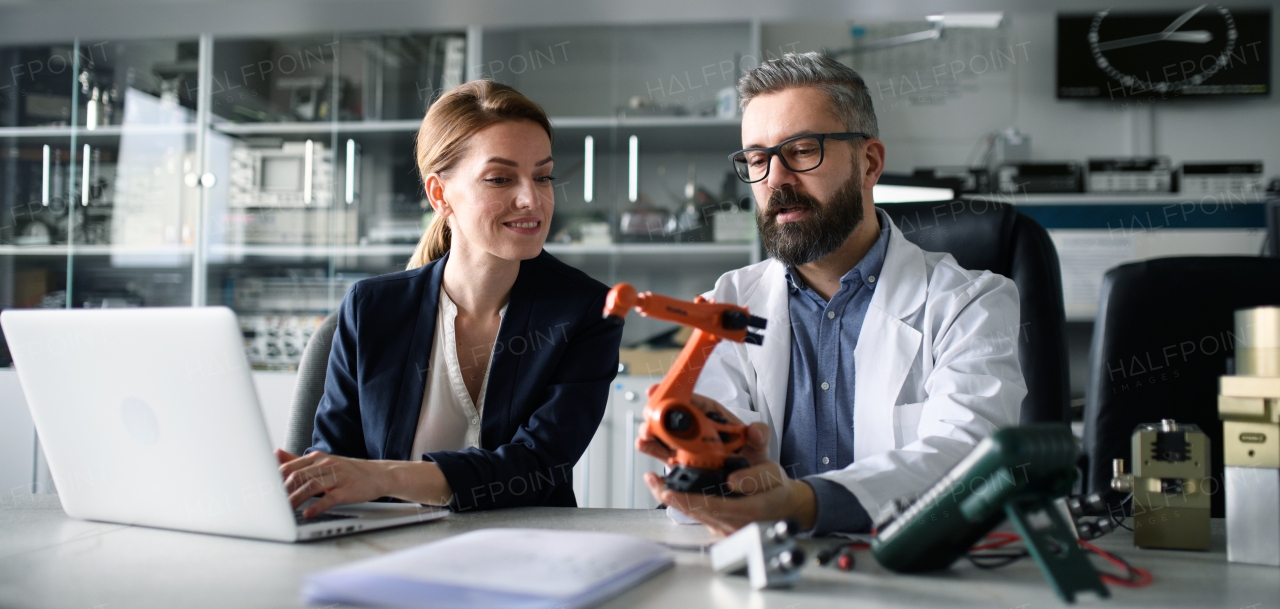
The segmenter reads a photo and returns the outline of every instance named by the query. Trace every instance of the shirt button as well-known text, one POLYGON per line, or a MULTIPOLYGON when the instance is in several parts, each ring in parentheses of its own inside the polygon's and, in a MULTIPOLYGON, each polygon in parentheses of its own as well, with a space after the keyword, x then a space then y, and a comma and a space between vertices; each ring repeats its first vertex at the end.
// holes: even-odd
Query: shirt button
POLYGON ((822 460, 822 464, 826 465, 829 464, 829 458, 827 457, 823 457, 822 460))
POLYGON ((876 277, 874 275, 870 275, 867 279, 868 283, 873 283, 876 281, 876 277))
POLYGON ((829 388, 829 383, 827 382, 823 382, 821 385, 821 389, 826 390, 830 389, 829 388))
POLYGON ((477 418, 473 418, 470 420, 470 424, 473 425, 473 426, 478 424, 479 423, 479 419, 477 418))
POLYGON ((834 311, 828 311, 827 314, 828 319, 832 319, 836 316, 835 315, 834 311))

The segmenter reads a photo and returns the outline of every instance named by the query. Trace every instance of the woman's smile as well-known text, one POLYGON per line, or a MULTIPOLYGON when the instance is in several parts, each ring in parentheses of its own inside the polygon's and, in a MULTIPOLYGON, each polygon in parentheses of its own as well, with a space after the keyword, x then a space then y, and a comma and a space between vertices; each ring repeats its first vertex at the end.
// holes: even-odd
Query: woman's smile
POLYGON ((542 222, 541 218, 531 217, 524 217, 503 223, 503 225, 517 233, 524 235, 539 235, 542 222))

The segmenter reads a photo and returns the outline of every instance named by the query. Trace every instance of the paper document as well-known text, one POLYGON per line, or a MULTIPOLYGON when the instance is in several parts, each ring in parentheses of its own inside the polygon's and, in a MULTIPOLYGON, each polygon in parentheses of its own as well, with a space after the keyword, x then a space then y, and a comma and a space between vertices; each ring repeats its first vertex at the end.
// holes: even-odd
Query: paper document
POLYGON ((316 604, 339 603, 423 608, 504 607, 569 609, 594 605, 639 583, 673 564, 672 552, 661 545, 635 537, 613 533, 494 528, 471 532, 344 566, 307 577, 303 592, 307 601, 316 604))

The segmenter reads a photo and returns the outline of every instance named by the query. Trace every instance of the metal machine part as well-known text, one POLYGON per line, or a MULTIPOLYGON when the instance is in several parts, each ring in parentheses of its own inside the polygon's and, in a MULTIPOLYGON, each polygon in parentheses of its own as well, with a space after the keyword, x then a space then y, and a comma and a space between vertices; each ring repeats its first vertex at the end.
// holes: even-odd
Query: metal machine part
POLYGON ((1235 328, 1237 340, 1235 351, 1235 374, 1243 376, 1280 377, 1280 307, 1270 306, 1235 311, 1235 328))
POLYGON ((1225 466, 1227 545, 1227 557, 1230 562, 1280 566, 1280 509, 1280 469, 1232 466, 1225 466))
POLYGON ((1219 417, 1223 422, 1223 430, 1228 546, 1228 561, 1280 566, 1280 307, 1270 306, 1235 311, 1235 374, 1221 377, 1218 403, 1219 417))
POLYGON ((794 520, 755 522, 744 527, 711 547, 710 553, 713 568, 717 573, 745 574, 754 589, 790 587, 797 580, 805 559, 805 552, 798 547, 795 538, 801 529, 794 520))
POLYGON ((1112 489, 1132 494, 1132 516, 1135 546, 1145 548, 1208 550, 1210 541, 1209 528, 1211 490, 1205 482, 1210 479, 1209 438, 1195 425, 1178 423, 1170 418, 1157 423, 1140 424, 1134 431, 1131 444, 1133 464, 1132 473, 1125 473, 1123 459, 1116 459, 1113 465, 1112 489))
POLYGON ((1072 526, 1072 531, 1076 539, 1091 540, 1113 532, 1115 525, 1112 517, 1111 508, 1097 492, 1086 495, 1079 495, 1064 497, 1055 501, 1054 505, 1064 520, 1072 526))

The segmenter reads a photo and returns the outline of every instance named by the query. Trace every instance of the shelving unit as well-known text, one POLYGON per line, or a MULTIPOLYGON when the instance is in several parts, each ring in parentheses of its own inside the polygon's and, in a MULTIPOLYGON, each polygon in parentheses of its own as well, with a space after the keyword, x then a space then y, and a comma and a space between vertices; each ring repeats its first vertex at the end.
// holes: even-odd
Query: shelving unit
MULTIPOLYGON (((742 22, 670 27, 622 26, 370 33, 279 37, 163 39, 103 42, 83 40, 0 50, 14 65, 56 57, 73 59, 67 70, 22 82, 18 93, 39 102, 0 103, 0 308, 59 303, 72 308, 92 304, 193 305, 235 303, 231 291, 246 279, 302 277, 329 284, 325 308, 237 311, 244 316, 309 316, 336 308, 351 278, 400 270, 413 251, 424 213, 412 148, 425 106, 449 83, 484 76, 513 85, 552 113, 557 164, 556 213, 546 250, 608 284, 626 280, 644 288, 689 298, 710 287, 720 273, 761 259, 757 241, 715 242, 709 223, 676 239, 663 229, 623 238, 620 218, 636 205, 676 213, 699 197, 701 213, 738 207, 746 189, 726 180, 726 154, 739 144, 740 118, 713 115, 715 89, 732 85, 738 74, 721 70, 701 84, 684 77, 695 68, 713 60, 720 69, 757 52, 760 25, 742 22), (249 184, 235 167, 280 158, 279 171, 292 172, 298 162, 316 168, 309 201, 275 197, 265 183, 249 184), (564 243, 565 229, 584 221, 607 222, 614 242, 564 243), (620 85, 618 74, 676 78, 701 91, 681 95, 667 82, 641 89, 634 78, 620 85), (584 193, 585 139, 594 138, 592 197, 584 193), (638 139, 637 177, 628 175, 631 137, 638 139), (627 196, 631 180, 638 182, 639 200, 627 196), (517 65, 533 57, 528 71, 517 65)), ((626 342, 639 340, 666 327, 659 321, 628 323, 626 342)), ((255 165, 261 180, 293 177, 255 165)))
MULTIPOLYGON (((241 318, 251 362, 272 369, 254 372, 271 437, 280 444, 292 386, 290 368, 318 321, 337 306, 352 281, 402 269, 420 233, 423 211, 413 146, 427 105, 448 82, 487 77, 512 85, 548 110, 555 132, 556 209, 546 250, 606 284, 625 281, 642 288, 689 299, 710 288, 721 273, 761 259, 756 238, 717 242, 704 212, 737 210, 748 188, 729 178, 728 154, 740 145, 740 118, 714 115, 715 92, 737 81, 733 70, 692 82, 703 65, 734 66, 742 56, 759 56, 759 23, 733 22, 683 26, 549 27, 343 34, 60 42, 0 49, 0 60, 9 65, 79 57, 58 74, 47 70, 0 95, 0 308, 33 307, 230 305, 241 318), (624 235, 622 218, 638 206, 678 213, 695 200, 705 225, 672 236, 664 229, 624 235), (300 190, 286 178, 275 192, 235 171, 269 157, 282 160, 276 171, 313 163, 311 202, 274 195, 300 190), (611 241, 562 242, 580 222, 606 222, 611 241), (587 194, 585 137, 593 138, 591 197, 587 194), (675 76, 696 88, 680 94, 671 85, 675 76), (520 56, 542 62, 519 74, 520 56), (630 162, 632 136, 638 141, 636 163, 630 162), (547 64, 548 44, 560 55, 547 64)), ((634 408, 615 387, 606 420, 576 474, 583 505, 647 504, 638 476, 653 463, 627 460, 626 427, 634 425, 634 408), (620 480, 633 482, 630 496, 620 480)), ((4 423, 32 442, 25 451, 35 459, 0 477, 47 492, 51 486, 16 380, 0 348, 0 401, 17 409, 3 414, 4 423)), ((633 316, 625 327, 624 346, 668 329, 666 323, 633 316)), ((641 386, 646 379, 618 379, 641 386)))
POLYGON ((73 256, 77 255, 88 256, 113 256, 117 255, 132 256, 162 256, 183 255, 188 256, 193 254, 194 248, 190 246, 130 246, 108 245, 74 245, 69 247, 64 245, 27 246, 19 245, 0 245, 0 256, 73 256))

